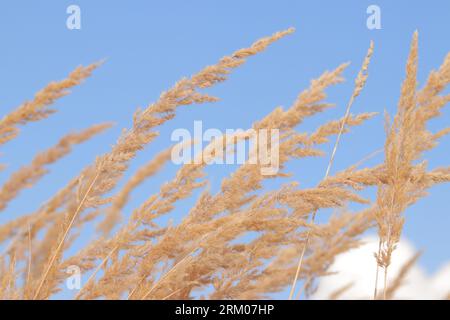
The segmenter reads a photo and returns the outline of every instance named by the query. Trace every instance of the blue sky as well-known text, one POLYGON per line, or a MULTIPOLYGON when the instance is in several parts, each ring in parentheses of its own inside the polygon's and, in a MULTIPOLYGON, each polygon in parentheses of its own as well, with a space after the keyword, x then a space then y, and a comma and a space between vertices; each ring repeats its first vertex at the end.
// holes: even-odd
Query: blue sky
MULTIPOLYGON (((177 128, 193 128, 193 120, 202 120, 205 128, 247 128, 278 105, 289 106, 299 92, 308 86, 310 80, 346 61, 353 62, 345 73, 346 83, 330 89, 328 100, 337 106, 323 115, 307 121, 299 130, 310 130, 327 120, 341 116, 353 88, 353 82, 371 39, 376 43, 366 87, 354 106, 353 112, 395 112, 412 32, 419 29, 419 82, 423 83, 431 69, 438 67, 449 50, 450 8, 449 1, 307 1, 115 1, 4 1, 0 6, 0 38, 2 42, 0 57, 0 116, 19 105, 52 80, 62 79, 79 64, 85 65, 106 58, 106 63, 82 85, 74 89, 72 94, 58 101, 54 107, 59 111, 47 120, 24 127, 19 138, 1 149, 1 163, 8 163, 8 169, 0 174, 0 182, 21 165, 29 163, 35 153, 52 145, 65 133, 105 121, 113 121, 117 125, 106 133, 79 147, 69 156, 51 167, 52 172, 33 188, 22 193, 0 217, 0 223, 35 209, 100 153, 108 151, 122 129, 130 126, 133 111, 139 106, 143 107, 157 99, 161 91, 169 88, 181 77, 190 75, 237 49, 247 46, 257 39, 292 26, 297 29, 296 33, 280 41, 233 73, 229 80, 209 91, 222 99, 218 103, 180 108, 176 119, 161 128, 161 136, 132 162, 131 172, 169 144, 171 132, 177 128), (82 30, 67 30, 66 25, 66 8, 73 3, 81 7, 82 30), (366 26, 366 9, 371 3, 381 7, 381 30, 369 30, 366 26)), ((425 250, 420 262, 430 273, 450 258, 450 242, 448 204, 449 185, 434 187, 430 195, 408 210, 404 235, 418 248, 425 250)), ((333 173, 355 163, 383 145, 383 117, 379 116, 344 137, 337 154, 333 173)), ((327 158, 292 162, 287 168, 304 187, 316 184, 324 174, 327 158)), ((127 210, 131 210, 157 190, 159 185, 173 176, 177 167, 171 165, 136 191, 127 210)), ((447 136, 427 157, 430 167, 448 165, 450 140, 447 136)), ((221 179, 236 167, 208 167, 212 190, 217 190, 221 179)), ((435 131, 449 124, 450 114, 448 110, 429 125, 435 131)), ((195 200, 191 198, 179 204, 174 214, 180 218, 195 200)), ((382 159, 379 155, 367 163, 372 164, 382 159)))

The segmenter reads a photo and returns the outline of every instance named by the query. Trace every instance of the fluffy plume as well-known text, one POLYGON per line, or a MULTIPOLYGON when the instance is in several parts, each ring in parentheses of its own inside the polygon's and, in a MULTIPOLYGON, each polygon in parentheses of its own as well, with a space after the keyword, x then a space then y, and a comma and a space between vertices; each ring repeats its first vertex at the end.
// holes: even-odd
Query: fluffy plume
POLYGON ((36 94, 33 100, 25 102, 16 109, 2 118, 0 121, 0 145, 5 143, 15 138, 19 133, 18 125, 24 125, 29 122, 42 120, 46 118, 56 111, 48 108, 48 107, 58 99, 70 93, 69 89, 79 84, 85 79, 90 76, 93 71, 101 64, 99 62, 85 67, 81 66, 77 68, 65 79, 58 82, 52 82, 36 94))
MULTIPOLYGON (((363 160, 334 174, 331 171, 341 138, 374 116, 372 112, 352 114, 350 109, 366 84, 373 47, 372 42, 356 79, 353 91, 342 118, 323 121, 310 131, 303 131, 301 125, 308 117, 324 115, 332 105, 327 100, 327 89, 342 82, 347 63, 323 73, 301 92, 289 108, 277 107, 247 130, 217 137, 196 155, 193 163, 181 165, 174 176, 159 187, 159 191, 149 195, 143 203, 135 204, 130 201, 135 190, 163 168, 170 159, 172 148, 164 149, 139 168, 118 188, 119 183, 137 154, 158 136, 157 128, 175 117, 178 107, 217 101, 203 90, 226 80, 229 73, 245 62, 247 58, 264 50, 272 43, 294 31, 289 29, 256 42, 248 48, 239 50, 188 78, 183 78, 144 109, 135 112, 131 129, 123 131, 109 152, 99 156, 35 211, 12 218, 0 226, 0 240, 3 252, 0 256, 0 299, 45 299, 56 297, 66 278, 68 269, 76 265, 86 278, 74 299, 262 299, 290 288, 290 298, 314 297, 323 280, 335 273, 333 267, 341 256, 362 245, 361 237, 369 230, 377 228, 380 242, 376 255, 378 268, 384 269, 386 280, 391 257, 400 238, 406 208, 426 194, 426 190, 436 184, 450 181, 450 167, 428 169, 423 157, 425 152, 437 146, 437 141, 450 132, 449 127, 434 133, 427 131, 427 121, 440 115, 441 108, 450 100, 443 93, 450 79, 450 54, 446 57, 440 68, 432 72, 421 91, 416 88, 418 38, 414 35, 397 113, 391 122, 386 122, 387 134, 383 162, 370 167, 362 167, 363 160), (276 152, 272 141, 268 154, 277 153, 279 170, 265 175, 263 163, 257 157, 260 146, 252 145, 243 163, 222 180, 219 190, 211 192, 206 166, 213 160, 237 152, 237 148, 262 130, 278 129, 279 137, 276 152), (329 147, 331 153, 324 178, 315 185, 304 187, 289 170, 289 163, 304 158, 325 156, 323 149, 329 147), (318 223, 313 218, 324 210, 334 210, 330 217, 318 223), (376 202, 367 200, 368 187, 377 187, 376 202), (177 205, 187 198, 194 202, 185 213, 177 205), (270 179, 280 183, 278 188, 268 189, 265 182, 270 179), (96 228, 100 231, 92 238, 79 236, 96 228), (347 209, 352 203, 360 205, 362 210, 351 212, 347 209), (84 245, 77 251, 69 250, 76 241, 84 245), (136 206, 127 213, 128 204, 136 206)), ((109 125, 101 125, 62 138, 57 145, 36 156, 32 163, 13 174, 0 190, 1 210, 25 188, 31 187, 48 171, 47 166, 70 152, 73 145, 85 141, 109 125)), ((47 107, 90 74, 96 65, 79 68, 66 80, 52 84, 0 122, 0 145, 18 135, 18 126, 47 117, 52 112, 47 107)), ((418 257, 414 255, 385 286, 385 291, 375 293, 374 298, 395 298, 418 257)), ((346 279, 325 296, 331 299, 345 297, 360 284, 346 279)))

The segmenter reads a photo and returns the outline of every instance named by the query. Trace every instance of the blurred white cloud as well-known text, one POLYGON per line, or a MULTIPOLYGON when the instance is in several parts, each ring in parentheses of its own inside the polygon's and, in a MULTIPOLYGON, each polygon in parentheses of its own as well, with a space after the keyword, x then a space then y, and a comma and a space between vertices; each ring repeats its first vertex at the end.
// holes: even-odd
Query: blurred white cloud
MULTIPOLYGON (((373 295, 375 279, 375 271, 376 267, 374 255, 378 247, 378 240, 374 237, 369 237, 364 239, 365 244, 358 248, 337 256, 335 263, 331 266, 330 271, 338 273, 320 279, 318 289, 312 297, 314 299, 329 299, 330 295, 337 290, 353 282, 353 286, 342 294, 339 299, 371 299, 373 295)), ((429 275, 420 267, 420 258, 419 263, 414 265, 406 276, 403 284, 396 292, 393 299, 444 299, 450 291, 450 261, 443 265, 436 273, 429 275)), ((391 266, 389 267, 388 282, 396 277, 403 265, 417 253, 417 249, 407 240, 402 240, 394 252, 391 266)), ((380 270, 378 287, 380 292, 383 287, 383 271, 380 270)))

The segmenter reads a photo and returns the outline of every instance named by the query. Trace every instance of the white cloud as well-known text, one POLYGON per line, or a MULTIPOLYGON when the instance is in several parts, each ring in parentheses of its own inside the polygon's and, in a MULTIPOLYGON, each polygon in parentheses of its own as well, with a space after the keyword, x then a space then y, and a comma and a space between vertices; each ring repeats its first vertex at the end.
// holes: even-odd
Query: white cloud
MULTIPOLYGON (((340 299, 369 299, 373 297, 376 265, 374 255, 378 248, 378 240, 373 237, 369 237, 364 240, 365 244, 358 248, 340 255, 336 259, 330 270, 338 273, 320 279, 317 292, 313 295, 312 299, 328 299, 330 294, 350 283, 354 283, 352 287, 340 296, 340 299)), ((442 299, 450 292, 450 262, 447 262, 439 271, 432 275, 427 275, 421 267, 417 264, 412 267, 405 279, 403 286, 399 288, 394 296, 395 299, 442 299)), ((391 265, 389 268, 388 281, 395 278, 401 268, 417 251, 408 240, 402 240, 394 252, 391 265)), ((383 284, 383 271, 380 269, 378 288, 382 290, 383 284)))

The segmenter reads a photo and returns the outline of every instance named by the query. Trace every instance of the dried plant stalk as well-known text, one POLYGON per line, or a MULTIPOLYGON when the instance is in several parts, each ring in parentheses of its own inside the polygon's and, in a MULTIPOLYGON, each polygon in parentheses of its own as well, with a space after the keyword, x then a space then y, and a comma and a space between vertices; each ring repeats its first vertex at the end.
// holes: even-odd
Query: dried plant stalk
POLYGON ((52 82, 36 94, 33 100, 26 102, 10 113, 3 117, 0 121, 0 145, 1 145, 15 138, 19 133, 18 125, 23 125, 29 122, 43 120, 55 111, 47 108, 47 107, 52 104, 58 99, 70 93, 69 89, 79 84, 91 74, 101 63, 95 63, 85 67, 81 66, 77 68, 64 80, 57 82, 52 82))
POLYGON ((15 198, 23 188, 30 188, 43 176, 49 171, 46 168, 47 165, 54 163, 71 152, 72 146, 83 143, 98 134, 111 127, 111 124, 101 124, 99 125, 95 125, 78 133, 72 133, 65 136, 54 146, 47 150, 37 155, 33 160, 30 165, 21 168, 12 174, 10 178, 0 189, 0 211, 4 210, 9 202, 15 198))
POLYGON ((157 133, 151 130, 156 126, 160 125, 175 116, 175 111, 178 106, 216 101, 216 98, 200 93, 195 90, 210 87, 217 83, 225 80, 228 73, 245 62, 246 58, 262 51, 273 42, 293 32, 293 28, 258 41, 248 48, 239 50, 227 57, 222 58, 218 64, 207 67, 189 79, 182 79, 171 89, 161 95, 160 99, 142 112, 138 111, 134 116, 133 126, 131 130, 123 133, 111 152, 98 158, 95 165, 87 169, 80 184, 79 201, 75 199, 68 207, 67 225, 61 235, 57 245, 39 284, 36 289, 35 298, 41 298, 40 293, 46 283, 46 291, 55 284, 46 280, 51 275, 70 230, 80 212, 88 208, 98 206, 106 202, 100 197, 111 190, 127 168, 129 160, 133 158, 137 152, 156 137, 157 133))
POLYGON ((405 218, 402 214, 406 208, 415 202, 424 195, 424 191, 432 185, 423 184, 413 178, 417 174, 426 175, 426 163, 414 163, 421 157, 423 153, 436 145, 438 139, 449 132, 447 128, 437 134, 430 133, 426 128, 427 121, 439 115, 439 110, 449 101, 449 97, 438 95, 443 91, 450 81, 450 54, 447 55, 444 62, 438 71, 433 71, 430 75, 427 82, 422 90, 417 91, 418 32, 414 32, 411 47, 406 67, 406 78, 403 83, 397 112, 392 124, 387 123, 387 137, 385 147, 384 175, 385 183, 378 186, 377 203, 378 210, 376 216, 380 241, 380 248, 376 256, 378 266, 384 269, 384 284, 383 297, 387 298, 387 275, 392 255, 400 238, 405 218))
MULTIPOLYGON (((437 146, 437 141, 450 132, 449 127, 432 134, 426 127, 428 120, 439 116, 441 108, 450 101, 450 95, 442 94, 450 80, 450 53, 438 70, 432 72, 421 91, 416 88, 418 34, 414 35, 397 113, 392 122, 388 122, 384 162, 371 167, 359 169, 361 162, 331 176, 331 170, 342 135, 373 117, 375 113, 350 114, 350 109, 366 83, 368 66, 374 49, 371 43, 343 117, 323 123, 311 132, 300 132, 296 129, 307 118, 326 111, 331 105, 325 101, 327 88, 343 81, 342 75, 347 63, 325 72, 300 93, 290 108, 277 107, 248 130, 216 138, 199 153, 193 163, 182 165, 172 179, 160 186, 159 190, 134 209, 126 222, 118 227, 122 213, 132 194, 142 183, 160 170, 171 157, 171 149, 164 150, 137 170, 120 189, 114 190, 134 157, 158 136, 157 128, 174 117, 179 106, 212 102, 218 99, 201 91, 225 80, 230 72, 244 63, 247 58, 264 50, 268 45, 294 31, 289 29, 258 41, 248 48, 237 51, 189 78, 183 78, 145 109, 136 111, 131 129, 123 132, 110 152, 100 156, 36 211, 23 215, 0 226, 0 242, 4 253, 0 255, 0 299, 49 299, 59 291, 68 267, 75 265, 89 277, 74 299, 189 299, 198 298, 221 299, 263 299, 290 287, 292 299, 299 279, 304 281, 297 293, 308 297, 315 291, 318 278, 334 273, 330 268, 337 255, 360 246, 363 232, 377 226, 380 238, 380 249, 377 255, 377 267, 385 270, 384 299, 392 299, 418 256, 413 257, 388 286, 386 278, 392 254, 400 237, 405 209, 425 195, 427 189, 436 184, 450 182, 450 167, 428 170, 426 162, 421 160, 423 153, 437 146), (266 175, 261 161, 254 161, 259 149, 256 145, 249 149, 247 161, 222 180, 219 190, 213 194, 209 189, 206 165, 216 158, 236 152, 238 146, 261 129, 277 129, 280 137, 277 147, 279 171, 266 175), (283 183, 283 179, 293 175, 287 171, 289 161, 323 155, 320 146, 330 142, 332 136, 337 136, 324 177, 317 186, 302 189, 297 181, 283 183), (165 218, 177 217, 181 209, 177 205, 182 200, 195 197, 197 190, 200 194, 181 220, 166 222, 165 218), (357 193, 370 186, 378 188, 376 203, 372 203, 357 193), (325 223, 315 223, 315 214, 322 209, 337 210, 325 223), (84 227, 96 227, 102 233, 88 242, 80 235, 84 227), (368 206, 353 214, 345 210, 351 202, 368 206), (273 190, 265 187, 267 179, 276 179, 282 184, 273 190), (84 241, 83 247, 72 255, 70 249, 75 241, 84 241)), ((17 136, 20 125, 45 118, 52 112, 47 107, 90 74, 96 65, 78 69, 65 80, 50 85, 18 109, 0 120, 0 145, 17 136)), ((46 166, 68 154, 74 144, 81 143, 108 126, 102 125, 62 138, 56 146, 36 156, 32 163, 16 172, 0 190, 0 210, 19 194, 21 190, 34 184, 47 172, 46 166)), ((351 282, 332 293, 330 299, 336 299, 351 287, 351 282)))
MULTIPOLYGON (((373 51, 374 45, 371 41, 367 54, 365 58, 361 69, 355 81, 355 86, 353 92, 347 105, 345 114, 344 119, 341 123, 339 132, 337 136, 335 144, 332 152, 330 158, 325 174, 324 179, 326 179, 330 172, 334 159, 340 140, 341 136, 344 131, 350 112, 351 107, 353 104, 355 98, 359 95, 365 84, 367 80, 368 76, 368 68, 373 51)), ((292 284, 289 296, 290 301, 293 297, 298 279, 299 274, 301 270, 302 265, 304 256, 309 242, 310 234, 308 232, 306 239, 305 244, 301 251, 298 263, 298 267, 294 278, 292 284)), ((311 220, 313 224, 314 222, 317 211, 314 211, 311 220)), ((300 296, 300 291, 297 295, 300 296)))

